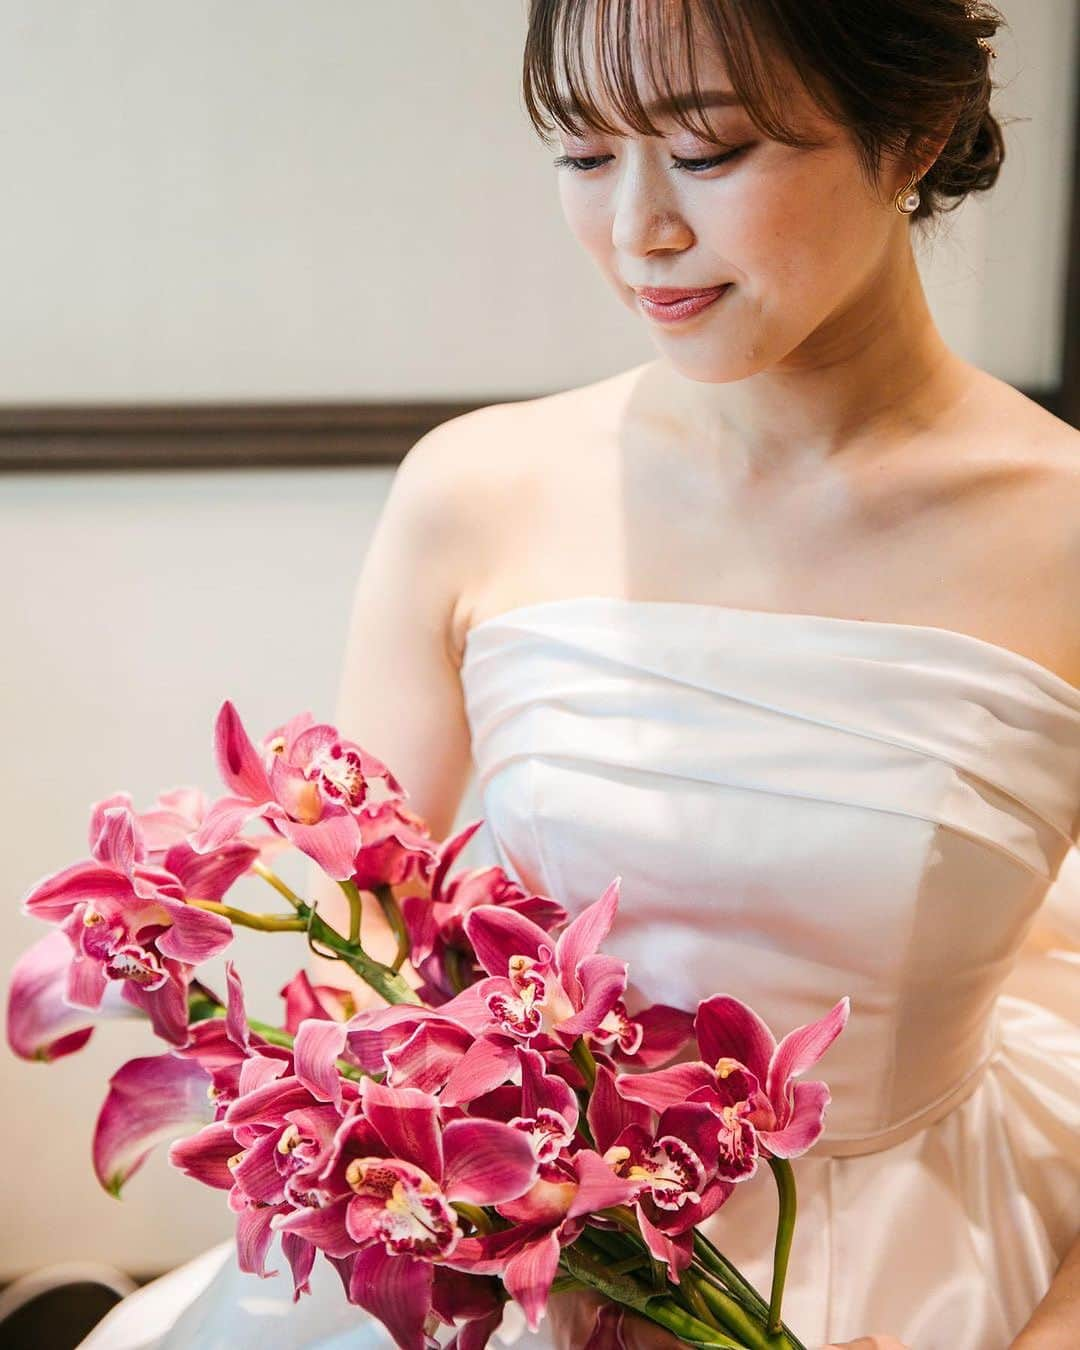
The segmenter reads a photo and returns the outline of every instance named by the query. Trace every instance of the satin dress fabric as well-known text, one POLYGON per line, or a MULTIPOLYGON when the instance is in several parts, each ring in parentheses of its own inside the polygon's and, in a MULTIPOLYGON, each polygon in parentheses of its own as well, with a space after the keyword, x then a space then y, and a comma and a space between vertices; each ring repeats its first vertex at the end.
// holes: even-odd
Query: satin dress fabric
MULTIPOLYGON (((1080 1229, 1080 688, 1026 656, 960 631, 919 625, 596 595, 524 604, 473 625, 461 674, 486 825, 470 840, 529 890, 554 897, 576 914, 620 877, 619 916, 602 949, 630 962, 629 1009, 660 1000, 690 1009, 717 992, 749 1002, 780 1036, 823 1015, 843 994, 851 997, 849 1024, 805 1077, 825 1078, 832 1094, 821 1139, 794 1163, 798 1204, 783 1318, 808 1347, 888 1332, 914 1350, 1005 1350, 1030 1316, 1080 1229)), ((316 1262, 313 1298, 291 1304, 287 1283, 240 1275, 226 1243, 129 1297, 83 1343, 84 1350, 162 1350, 182 1346, 390 1346, 374 1319, 346 1305, 329 1263, 316 1262)), ((704 1230, 766 1296, 771 1280, 777 1193, 764 1165, 708 1220, 704 1230)), ((509 1317, 500 1336, 523 1350, 553 1350, 550 1325, 530 1333, 509 1317)))

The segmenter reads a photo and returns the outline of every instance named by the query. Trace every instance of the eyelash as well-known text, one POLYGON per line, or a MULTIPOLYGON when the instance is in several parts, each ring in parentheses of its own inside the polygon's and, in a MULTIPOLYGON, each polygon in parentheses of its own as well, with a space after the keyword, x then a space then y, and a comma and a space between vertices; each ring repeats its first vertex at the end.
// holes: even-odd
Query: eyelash
MULTIPOLYGON (((695 174, 733 160, 750 148, 747 144, 719 155, 701 159, 689 159, 674 157, 673 168, 683 168, 695 174)), ((605 156, 576 157, 561 155, 553 160, 553 165, 558 168, 563 167, 579 172, 593 172, 593 167, 586 167, 590 160, 603 160, 605 156)))

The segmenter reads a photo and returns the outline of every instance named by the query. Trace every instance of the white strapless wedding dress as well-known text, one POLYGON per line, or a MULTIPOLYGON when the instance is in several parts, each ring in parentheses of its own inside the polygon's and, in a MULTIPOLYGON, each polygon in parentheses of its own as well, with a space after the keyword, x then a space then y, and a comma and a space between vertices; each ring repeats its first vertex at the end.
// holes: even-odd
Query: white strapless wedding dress
MULTIPOLYGON (((949 628, 587 595, 523 605, 478 623, 468 637, 463 679, 488 847, 512 877, 578 912, 620 874, 620 912, 604 950, 628 960, 637 997, 693 1008, 701 997, 726 991, 754 1005, 779 1036, 851 995, 850 1022, 814 1070, 833 1090, 822 1139, 794 1164, 799 1208, 784 1304, 785 1320, 809 1347, 888 1331, 916 1350, 1004 1350, 1031 1314, 1080 1228, 1080 852, 1080 689, 1022 654, 949 628)), ((337 1274, 320 1258, 309 1297, 293 1306, 287 1269, 274 1281, 239 1274, 227 1243, 130 1296, 83 1342, 83 1350, 381 1347, 392 1343, 364 1312, 345 1304, 337 1274)), ((768 1175, 741 1185, 706 1227, 718 1244, 767 1295, 775 1229, 775 1190, 768 1175)), ((551 1346, 549 1327, 516 1341, 521 1350, 551 1346)))

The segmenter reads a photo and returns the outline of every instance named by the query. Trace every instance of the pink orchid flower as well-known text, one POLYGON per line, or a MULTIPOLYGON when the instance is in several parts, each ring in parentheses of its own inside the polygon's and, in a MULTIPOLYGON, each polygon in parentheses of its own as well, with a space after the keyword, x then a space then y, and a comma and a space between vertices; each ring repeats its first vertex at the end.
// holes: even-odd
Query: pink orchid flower
POLYGON ((119 986, 113 985, 107 990, 97 1014, 72 1006, 65 998, 72 955, 71 943, 63 932, 55 928, 43 936, 21 955, 14 967, 8 990, 6 1033, 9 1046, 15 1054, 27 1060, 51 1061, 81 1049, 91 1036, 96 1021, 103 1015, 138 1017, 136 1010, 119 999, 119 986), (109 997, 114 990, 117 998, 109 997))
POLYGON ((471 869, 451 879, 448 872, 473 835, 483 825, 483 819, 470 823, 440 846, 431 878, 429 895, 405 896, 400 905, 410 937, 412 966, 424 979, 417 991, 429 1006, 438 1006, 483 976, 463 927, 466 914, 482 905, 498 905, 521 914, 546 931, 566 922, 567 912, 554 899, 527 893, 497 865, 471 869))
POLYGON ((693 1258, 692 1230, 726 1201, 736 1184, 718 1175, 719 1145, 715 1114, 705 1102, 680 1103, 666 1107, 658 1116, 645 1104, 622 1097, 617 1089, 615 1076, 606 1065, 600 1064, 588 1108, 588 1121, 598 1151, 618 1175, 641 1182, 633 1202, 641 1231, 654 1258, 666 1262, 675 1283, 693 1258))
POLYGON ((361 831, 362 845, 355 858, 352 879, 360 889, 372 890, 376 885, 396 886, 415 878, 426 883, 435 864, 437 850, 425 821, 399 798, 390 797, 377 803, 361 806, 356 814, 361 831))
POLYGON ((681 1102, 706 1102, 719 1119, 720 1173, 736 1181, 756 1174, 760 1145, 767 1155, 791 1159, 807 1151, 822 1133, 825 1109, 832 1096, 823 1081, 793 1082, 796 1077, 818 1061, 848 1021, 851 1000, 845 995, 820 1019, 792 1030, 777 1044, 771 1030, 752 1008, 730 995, 717 995, 700 1003, 694 1025, 702 1059, 645 1073, 620 1075, 615 1081, 620 1095, 661 1110, 681 1102))
POLYGON ((329 1198, 317 1209, 276 1215, 270 1223, 275 1230, 299 1235, 339 1260, 354 1253, 348 1295, 386 1324, 403 1350, 425 1350, 425 1327, 433 1296, 433 1262, 445 1260, 463 1238, 454 1201, 486 1206, 521 1195, 535 1181, 537 1166, 533 1148, 522 1132, 499 1121, 459 1118, 442 1123, 438 1098, 415 1089, 394 1089, 367 1077, 360 1084, 360 1098, 339 1127, 322 1171, 312 1182, 329 1198))
POLYGON ((530 1039, 540 1035, 572 1038, 595 1032, 626 989, 627 963, 597 952, 616 915, 620 878, 616 878, 597 901, 578 914, 554 942, 549 934, 526 917, 504 907, 477 906, 464 918, 465 930, 480 963, 490 976, 473 987, 474 995, 484 1000, 494 1023, 508 1034, 530 1039))
POLYGON ((326 724, 315 724, 311 712, 303 712, 269 733, 258 750, 245 730, 234 704, 224 701, 215 723, 215 755, 221 776, 231 794, 213 802, 191 843, 198 852, 210 851, 237 837, 249 821, 259 818, 319 864, 335 880, 350 879, 363 841, 356 813, 368 796, 369 780, 378 778, 397 796, 406 795, 386 765, 326 724))
POLYGON ((478 1274, 500 1274, 509 1293, 521 1304, 529 1330, 536 1331, 546 1310, 551 1286, 557 1272, 561 1249, 579 1237, 591 1213, 633 1200, 642 1182, 619 1177, 594 1149, 582 1148, 575 1153, 561 1155, 521 1198, 495 1205, 498 1212, 515 1223, 513 1227, 492 1233, 463 1238, 444 1260, 454 1268, 478 1274))
POLYGON ((651 1068, 665 1063, 681 1051, 693 1037, 694 1013, 667 1004, 654 1004, 630 1014, 623 999, 619 999, 591 1035, 591 1045, 594 1051, 602 1051, 618 1063, 637 1068, 651 1068))
POLYGON ((99 1010, 109 980, 121 981, 123 998, 148 1014, 156 1034, 176 1045, 184 1044, 188 1037, 187 993, 194 967, 224 949, 232 940, 232 926, 226 918, 187 904, 185 898, 194 879, 205 898, 216 899, 249 867, 256 850, 243 843, 228 844, 209 858, 197 858, 183 842, 171 846, 164 855, 173 871, 149 861, 145 840, 136 818, 126 804, 94 806, 90 829, 91 859, 73 865, 38 882, 23 899, 23 911, 59 925, 73 948, 64 995, 69 1005, 99 1010))
POLYGON ((501 1084, 470 1102, 470 1115, 504 1121, 525 1134, 534 1148, 540 1177, 559 1182, 564 1174, 550 1166, 567 1153, 575 1142, 580 1112, 578 1099, 569 1083, 557 1074, 550 1073, 544 1055, 519 1043, 514 1049, 519 1066, 518 1081, 501 1084))

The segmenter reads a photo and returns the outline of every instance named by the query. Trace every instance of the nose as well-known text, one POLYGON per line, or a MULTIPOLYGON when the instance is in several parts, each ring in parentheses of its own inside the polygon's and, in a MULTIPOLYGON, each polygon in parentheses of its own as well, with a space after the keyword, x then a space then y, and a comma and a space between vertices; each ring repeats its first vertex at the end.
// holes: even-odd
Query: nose
POLYGON ((657 251, 682 251, 694 238, 676 200, 673 185, 664 181, 664 168, 641 161, 635 164, 627 161, 615 189, 611 232, 612 244, 616 251, 634 256, 646 256, 657 251))

